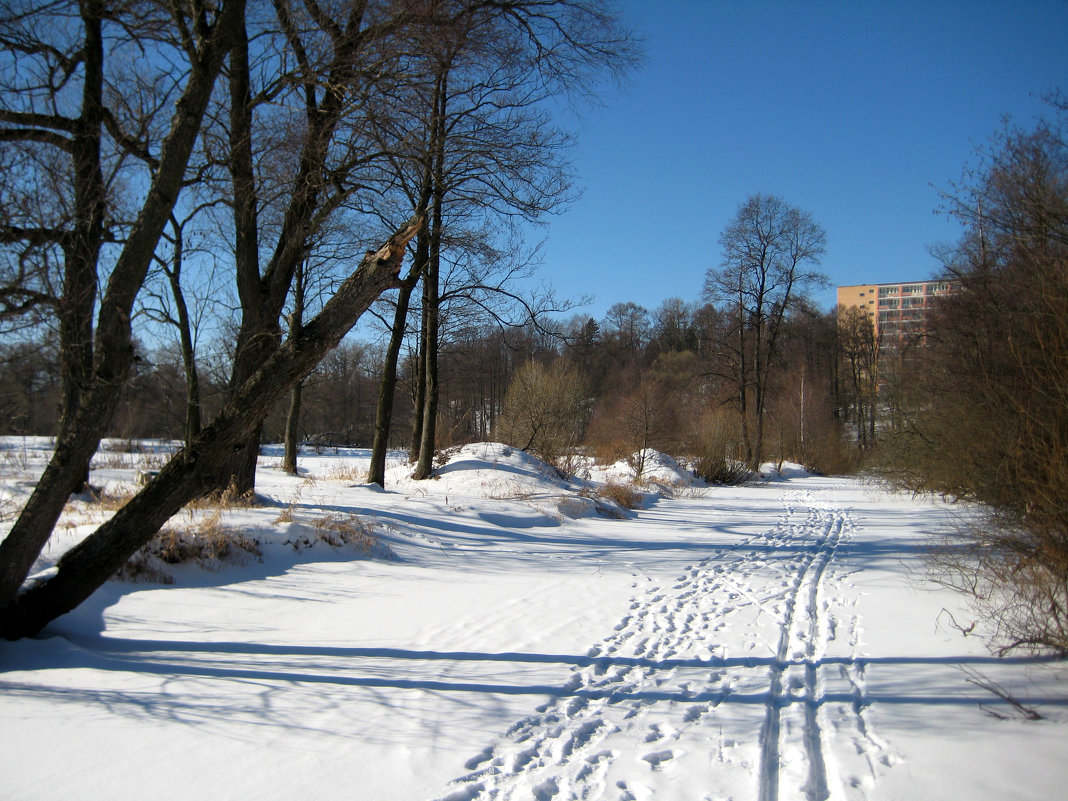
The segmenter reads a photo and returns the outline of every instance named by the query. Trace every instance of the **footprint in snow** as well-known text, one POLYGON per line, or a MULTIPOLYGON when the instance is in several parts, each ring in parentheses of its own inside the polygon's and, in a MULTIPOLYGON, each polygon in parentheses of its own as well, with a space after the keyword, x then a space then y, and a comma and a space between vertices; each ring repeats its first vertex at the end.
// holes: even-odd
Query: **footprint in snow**
POLYGON ((655 752, 644 755, 641 760, 648 762, 652 771, 658 771, 662 770, 664 765, 674 759, 675 755, 671 749, 655 752))

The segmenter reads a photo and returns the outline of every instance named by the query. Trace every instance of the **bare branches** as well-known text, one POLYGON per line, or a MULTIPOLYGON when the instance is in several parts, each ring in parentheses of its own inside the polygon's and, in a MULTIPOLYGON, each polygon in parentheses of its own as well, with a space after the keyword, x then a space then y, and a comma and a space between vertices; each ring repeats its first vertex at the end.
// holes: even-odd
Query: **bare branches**
POLYGON ((930 321, 926 342, 909 373, 909 393, 900 411, 903 421, 883 443, 887 476, 898 484, 980 504, 979 520, 963 523, 933 561, 937 579, 969 595, 993 633, 992 641, 1002 654, 1015 649, 1068 651, 1068 389, 1068 181, 1068 152, 1064 140, 1064 110, 1060 109, 1030 132, 1007 128, 998 134, 968 183, 952 200, 951 211, 967 224, 960 243, 945 254, 960 281, 961 291, 945 298, 930 321))
POLYGON ((728 313, 732 322, 725 334, 723 348, 734 356, 730 361, 737 391, 737 401, 748 446, 747 459, 754 470, 759 467, 763 442, 763 423, 771 367, 779 356, 779 339, 786 316, 809 290, 822 284, 826 280, 815 268, 825 249, 826 234, 808 213, 787 204, 779 197, 756 194, 744 202, 720 238, 723 255, 720 269, 709 268, 705 283, 705 297, 728 313), (747 421, 751 410, 755 421, 755 429, 750 437, 747 421))

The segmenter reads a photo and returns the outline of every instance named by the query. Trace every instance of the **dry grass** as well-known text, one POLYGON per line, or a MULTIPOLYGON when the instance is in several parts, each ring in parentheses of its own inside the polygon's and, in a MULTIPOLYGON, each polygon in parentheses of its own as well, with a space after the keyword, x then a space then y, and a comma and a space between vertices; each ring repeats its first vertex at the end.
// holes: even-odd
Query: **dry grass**
MULTIPOLYGON (((298 550, 311 547, 319 541, 335 547, 349 546, 354 547, 368 555, 379 551, 389 555, 389 549, 377 537, 373 524, 361 519, 357 515, 337 513, 314 518, 307 525, 311 533, 304 533, 285 542, 298 550)), ((294 513, 289 509, 283 511, 279 518, 287 517, 289 522, 296 522, 294 513)))
POLYGON ((151 453, 152 454, 117 452, 104 452, 97 454, 93 459, 93 468, 152 471, 161 469, 169 458, 161 454, 151 453))
POLYGON ((363 468, 341 464, 336 464, 325 471, 320 475, 321 479, 344 482, 362 482, 366 481, 367 470, 363 468))
POLYGON ((164 565, 193 563, 207 569, 217 569, 224 564, 245 564, 253 557, 260 558, 262 554, 257 541, 222 525, 220 509, 205 517, 193 519, 185 527, 169 524, 133 555, 115 576, 120 579, 130 581, 146 581, 172 584, 174 579, 165 572, 164 565))
MULTIPOLYGON (((605 484, 590 488, 583 489, 579 494, 583 497, 589 497, 596 501, 612 503, 619 508, 631 510, 640 508, 643 501, 643 494, 635 485, 619 482, 610 481, 605 484)), ((604 508, 599 506, 598 513, 603 515, 610 512, 612 507, 604 508)))
POLYGON ((231 481, 227 488, 220 490, 216 490, 187 504, 185 508, 189 510, 222 510, 257 507, 259 503, 253 490, 242 493, 237 490, 235 482, 231 481))

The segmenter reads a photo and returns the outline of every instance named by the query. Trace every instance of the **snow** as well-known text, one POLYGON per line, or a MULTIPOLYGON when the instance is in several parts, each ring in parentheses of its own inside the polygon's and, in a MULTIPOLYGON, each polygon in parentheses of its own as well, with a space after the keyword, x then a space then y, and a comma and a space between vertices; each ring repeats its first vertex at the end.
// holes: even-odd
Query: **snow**
MULTIPOLYGON (((659 454, 646 461, 646 504, 627 516, 597 514, 596 482, 627 479, 626 464, 589 469, 589 479, 567 481, 528 455, 499 444, 478 444, 455 451, 433 481, 412 482, 401 454, 391 455, 386 491, 362 483, 368 453, 342 450, 302 456, 300 478, 283 474, 274 450, 262 457, 257 482, 260 506, 226 510, 221 523, 257 540, 263 556, 209 570, 187 565, 170 568, 175 584, 112 582, 32 640, 0 643, 0 799, 317 799, 344 796, 379 800, 482 799, 1032 799, 1061 797, 1068 775, 1068 669, 1060 660, 991 657, 960 598, 924 580, 923 549, 953 511, 934 501, 890 495, 858 480, 814 477, 789 464, 746 486, 668 491, 688 479, 685 470, 659 454), (352 516, 373 524, 382 547, 292 546, 322 516, 352 516), (1044 717, 1032 722, 983 686, 993 682, 1044 717)), ((49 444, 7 441, 0 482, 4 527, 32 484, 49 444)), ((74 503, 37 568, 44 571, 102 515, 89 500, 74 503)), ((92 483, 133 489, 138 464, 101 459, 92 483)))

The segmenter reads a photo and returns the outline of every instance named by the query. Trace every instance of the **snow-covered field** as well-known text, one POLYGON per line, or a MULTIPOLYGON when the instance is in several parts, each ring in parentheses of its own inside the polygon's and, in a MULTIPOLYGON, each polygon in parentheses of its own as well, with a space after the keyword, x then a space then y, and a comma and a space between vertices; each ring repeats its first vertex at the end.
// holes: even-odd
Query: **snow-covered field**
MULTIPOLYGON (((1063 799, 1068 781, 1068 665, 1060 661, 991 658, 958 597, 923 581, 922 549, 950 513, 934 502, 889 495, 855 480, 811 477, 796 469, 746 487, 679 489, 648 495, 645 508, 626 515, 592 490, 623 467, 591 472, 588 483, 565 483, 525 455, 499 445, 475 445, 456 452, 435 481, 411 483, 398 459, 385 492, 361 484, 366 452, 308 455, 300 479, 284 475, 271 453, 262 458, 257 483, 262 505, 223 511, 220 524, 258 542, 261 555, 207 569, 186 565, 167 568, 174 585, 112 582, 33 640, 0 644, 0 798, 7 799, 480 799, 968 799, 1063 799), (315 541, 316 520, 346 521, 352 514, 373 525, 380 545, 370 550, 315 541), (1038 711, 1042 720, 1029 720, 991 687, 1038 711)), ((5 529, 40 468, 40 443, 6 440, 0 466, 0 511, 5 529)), ((51 561, 107 513, 75 502, 45 556, 51 561)), ((92 483, 118 490, 133 483, 138 459, 102 454, 92 483)), ((666 485, 684 474, 662 459, 653 476, 666 485)))

